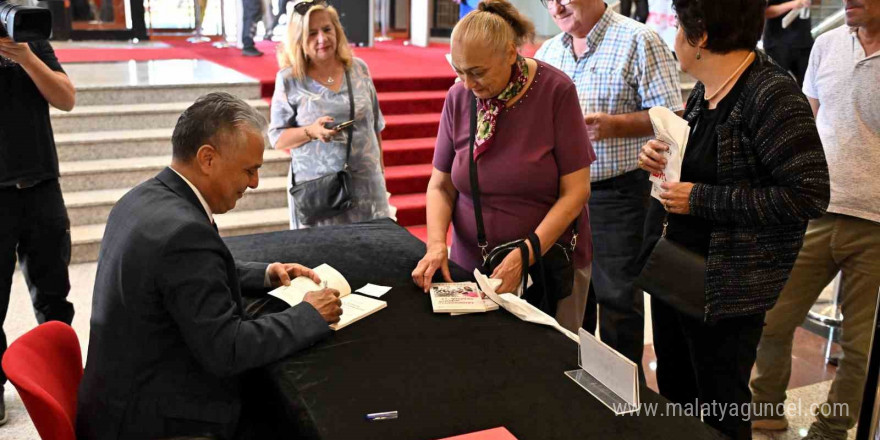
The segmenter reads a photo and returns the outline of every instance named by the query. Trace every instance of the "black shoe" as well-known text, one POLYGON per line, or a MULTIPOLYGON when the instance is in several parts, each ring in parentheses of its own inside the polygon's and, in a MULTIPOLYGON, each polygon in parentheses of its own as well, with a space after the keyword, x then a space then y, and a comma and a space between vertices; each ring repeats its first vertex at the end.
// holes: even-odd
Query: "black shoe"
POLYGON ((847 436, 847 432, 845 431, 835 433, 831 433, 825 432, 825 429, 820 428, 817 422, 813 422, 809 429, 808 434, 802 440, 846 440, 847 436))
POLYGON ((3 398, 3 388, 4 387, 0 386, 0 426, 4 425, 6 424, 8 420, 8 416, 6 410, 5 404, 3 398))
POLYGON ((243 56, 252 57, 259 57, 265 55, 260 51, 254 47, 247 47, 242 49, 242 54, 243 56))

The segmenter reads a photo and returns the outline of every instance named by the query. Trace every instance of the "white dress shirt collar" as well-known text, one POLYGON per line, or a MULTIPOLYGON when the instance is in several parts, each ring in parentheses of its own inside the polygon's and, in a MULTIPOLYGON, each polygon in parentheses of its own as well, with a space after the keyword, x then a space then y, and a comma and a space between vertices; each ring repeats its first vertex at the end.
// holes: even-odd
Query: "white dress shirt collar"
POLYGON ((211 223, 214 223, 213 214, 209 206, 204 198, 198 189, 185 177, 179 172, 172 167, 168 167, 173 171, 180 177, 182 178, 184 182, 188 185, 195 194, 202 205, 211 223))

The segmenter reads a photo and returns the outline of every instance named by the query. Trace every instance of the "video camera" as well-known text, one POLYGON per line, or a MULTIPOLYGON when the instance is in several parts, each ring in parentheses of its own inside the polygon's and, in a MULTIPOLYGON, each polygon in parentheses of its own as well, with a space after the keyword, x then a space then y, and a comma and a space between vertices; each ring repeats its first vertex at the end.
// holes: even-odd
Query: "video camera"
POLYGON ((13 41, 21 43, 49 39, 52 31, 52 17, 51 13, 48 9, 37 7, 15 5, 6 0, 0 0, 0 37, 10 37, 13 41))

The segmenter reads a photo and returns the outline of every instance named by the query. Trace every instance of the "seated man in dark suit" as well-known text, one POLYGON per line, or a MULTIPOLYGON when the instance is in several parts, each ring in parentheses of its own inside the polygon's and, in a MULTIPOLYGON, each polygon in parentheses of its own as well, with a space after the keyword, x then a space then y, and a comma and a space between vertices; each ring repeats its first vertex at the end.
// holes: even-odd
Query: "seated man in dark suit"
POLYGON ((163 438, 186 435, 209 435, 219 438, 236 438, 241 410, 241 374, 294 354, 331 334, 327 323, 338 322, 341 311, 337 291, 329 289, 308 293, 303 303, 282 312, 251 319, 244 315, 241 292, 288 284, 291 277, 304 275, 321 282, 311 270, 296 264, 241 263, 234 260, 214 226, 213 215, 230 211, 248 188, 256 188, 263 159, 266 119, 242 100, 225 93, 212 93, 200 98, 180 116, 172 136, 173 154, 171 166, 123 196, 110 213, 101 247, 94 293, 87 363, 79 391, 77 430, 78 439, 163 438))

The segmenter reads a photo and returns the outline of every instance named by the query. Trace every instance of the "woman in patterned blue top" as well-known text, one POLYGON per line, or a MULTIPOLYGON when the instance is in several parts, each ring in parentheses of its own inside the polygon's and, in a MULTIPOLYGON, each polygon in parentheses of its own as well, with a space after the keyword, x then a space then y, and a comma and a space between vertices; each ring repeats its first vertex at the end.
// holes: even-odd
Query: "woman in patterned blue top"
POLYGON ((380 133, 384 128, 385 122, 378 105, 377 95, 366 64, 361 60, 353 57, 336 10, 320 1, 299 1, 289 24, 288 37, 278 55, 281 69, 278 73, 272 103, 269 136, 274 148, 290 150, 292 176, 288 176, 288 190, 294 178, 297 184, 342 170, 345 163, 348 131, 325 128, 350 119, 349 86, 353 94, 355 113, 349 162, 352 178, 351 193, 354 207, 336 216, 307 225, 301 221, 293 198, 288 194, 291 229, 358 222, 389 216, 389 207, 384 177, 380 133), (346 79, 346 71, 350 77, 350 87, 346 79))

